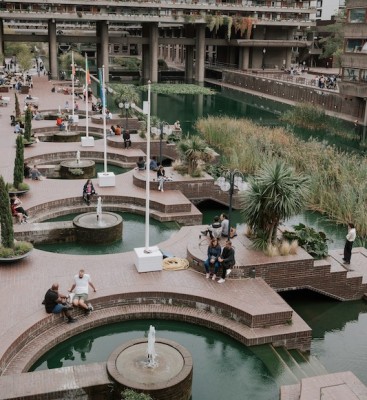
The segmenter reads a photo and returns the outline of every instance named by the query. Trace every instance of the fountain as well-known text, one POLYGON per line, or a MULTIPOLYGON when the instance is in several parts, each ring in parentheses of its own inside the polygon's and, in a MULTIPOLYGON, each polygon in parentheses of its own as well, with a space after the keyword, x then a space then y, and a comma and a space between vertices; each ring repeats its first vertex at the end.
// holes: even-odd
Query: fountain
POLYGON ((193 364, 191 354, 182 346, 177 343, 170 340, 155 337, 155 328, 150 326, 148 337, 148 341, 144 339, 131 340, 114 350, 107 361, 107 370, 112 379, 119 385, 122 390, 127 388, 148 393, 156 400, 188 400, 191 398, 192 386, 193 364))
POLYGON ((151 324, 150 327, 148 335, 148 345, 147 349, 148 359, 148 367, 154 368, 157 364, 155 360, 156 356, 155 349, 155 329, 151 324))
POLYGON ((102 198, 98 196, 96 212, 91 212, 80 215, 74 218, 73 223, 76 229, 76 239, 78 243, 101 244, 112 243, 122 238, 122 229, 123 221, 121 216, 115 213, 109 212, 104 212, 102 217, 102 198))
POLYGON ((63 179, 82 179, 80 178, 86 179, 93 178, 96 174, 96 168, 94 160, 81 160, 81 155, 79 149, 76 153, 76 158, 73 160, 66 160, 60 162, 60 177, 63 179))

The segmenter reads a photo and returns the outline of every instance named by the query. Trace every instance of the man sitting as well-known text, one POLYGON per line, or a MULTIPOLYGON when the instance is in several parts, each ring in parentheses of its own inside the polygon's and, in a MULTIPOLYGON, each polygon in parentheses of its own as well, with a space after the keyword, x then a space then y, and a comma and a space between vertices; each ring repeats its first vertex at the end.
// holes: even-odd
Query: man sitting
POLYGON ((66 303, 67 296, 59 293, 58 288, 59 290, 59 283, 54 283, 50 289, 46 292, 43 303, 45 305, 45 309, 47 313, 59 314, 62 313, 68 319, 68 323, 72 323, 76 321, 76 319, 72 317, 70 311, 73 308, 67 306, 66 303))
POLYGON ((209 233, 211 239, 216 238, 221 238, 222 228, 219 216, 215 216, 214 219, 213 223, 208 227, 206 231, 202 231, 201 233, 205 235, 206 235, 209 233))

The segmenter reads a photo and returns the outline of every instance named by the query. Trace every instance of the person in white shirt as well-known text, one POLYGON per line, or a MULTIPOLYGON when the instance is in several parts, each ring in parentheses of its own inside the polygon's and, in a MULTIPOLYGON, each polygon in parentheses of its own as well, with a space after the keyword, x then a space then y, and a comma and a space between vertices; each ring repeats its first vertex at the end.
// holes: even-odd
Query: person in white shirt
POLYGON ((85 273, 85 272, 82 268, 78 274, 74 276, 74 282, 69 292, 72 292, 75 288, 75 292, 73 300, 73 305, 80 308, 84 309, 88 315, 93 309, 92 305, 86 303, 88 296, 88 290, 90 285, 96 293, 96 289, 93 283, 92 283, 90 275, 85 273))
POLYGON ((223 214, 220 215, 220 218, 222 230, 221 235, 224 237, 228 237, 229 233, 229 221, 227 215, 223 213, 223 214))
POLYGON ((356 230, 353 223, 348 223, 348 233, 346 236, 346 241, 344 249, 344 256, 343 260, 345 264, 349 265, 351 260, 352 250, 354 240, 355 242, 356 236, 356 230))

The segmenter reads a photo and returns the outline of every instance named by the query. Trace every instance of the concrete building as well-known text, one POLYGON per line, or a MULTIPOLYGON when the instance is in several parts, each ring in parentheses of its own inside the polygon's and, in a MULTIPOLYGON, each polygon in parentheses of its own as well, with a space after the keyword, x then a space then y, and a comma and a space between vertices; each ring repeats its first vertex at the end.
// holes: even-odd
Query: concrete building
POLYGON ((340 84, 340 91, 347 101, 349 97, 356 97, 360 108, 364 110, 364 119, 363 124, 365 132, 367 121, 367 33, 367 4, 366 0, 348 0, 346 5, 347 19, 345 30, 345 36, 344 53, 342 61, 342 81, 340 84))
POLYGON ((194 79, 199 82, 204 80, 205 63, 221 63, 241 69, 257 69, 289 67, 295 56, 307 50, 312 46, 316 12, 316 0, 236 0, 229 2, 225 0, 171 0, 119 2, 106 0, 88 4, 81 4, 76 0, 62 0, 58 3, 30 1, 8 0, 0 4, 0 55, 3 51, 5 41, 49 42, 50 70, 54 78, 58 77, 57 54, 58 44, 73 43, 95 43, 97 51, 97 65, 107 67, 109 63, 109 53, 122 52, 131 53, 130 46, 141 49, 143 80, 150 80, 155 83, 158 79, 158 53, 170 60, 185 62, 185 78, 189 81, 194 79), (17 24, 25 26, 27 30, 24 34, 16 28, 17 24))
POLYGON ((333 16, 337 15, 339 12, 345 8, 345 0, 317 0, 316 7, 316 20, 331 20, 333 16))

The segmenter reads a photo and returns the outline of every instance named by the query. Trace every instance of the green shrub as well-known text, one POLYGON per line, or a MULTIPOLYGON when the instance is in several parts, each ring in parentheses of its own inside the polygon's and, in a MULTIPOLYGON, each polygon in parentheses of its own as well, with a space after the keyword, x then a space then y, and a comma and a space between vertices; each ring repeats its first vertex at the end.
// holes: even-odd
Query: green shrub
POLYGON ((20 241, 14 243, 14 247, 13 248, 9 247, 0 246, 0 257, 3 258, 10 258, 24 255, 31 251, 33 249, 33 245, 28 242, 20 241))
POLYGON ((289 241, 297 240, 299 245, 307 251, 313 258, 320 259, 328 256, 328 248, 327 241, 329 240, 326 236, 324 232, 317 232, 316 230, 301 223, 300 224, 293 226, 295 232, 287 231, 283 231, 283 237, 289 241))
POLYGON ((148 394, 142 393, 138 393, 130 389, 126 389, 120 394, 123 396, 123 400, 153 400, 151 396, 148 394))
POLYGON ((30 108, 29 107, 26 109, 25 116, 24 138, 28 143, 31 142, 31 138, 32 122, 32 112, 30 108))
POLYGON ((78 168, 71 168, 67 170, 73 175, 78 176, 84 175, 84 171, 82 169, 78 168))

